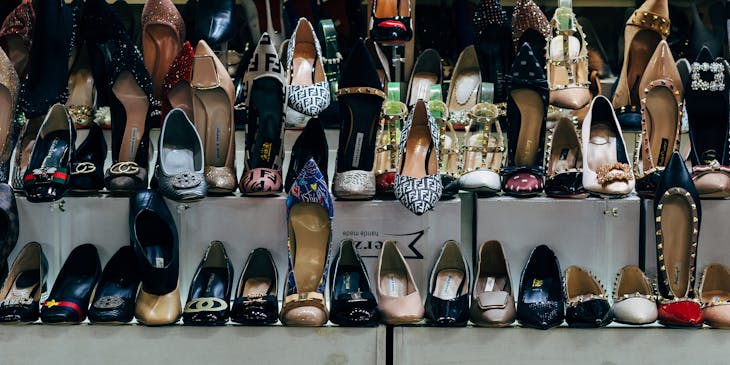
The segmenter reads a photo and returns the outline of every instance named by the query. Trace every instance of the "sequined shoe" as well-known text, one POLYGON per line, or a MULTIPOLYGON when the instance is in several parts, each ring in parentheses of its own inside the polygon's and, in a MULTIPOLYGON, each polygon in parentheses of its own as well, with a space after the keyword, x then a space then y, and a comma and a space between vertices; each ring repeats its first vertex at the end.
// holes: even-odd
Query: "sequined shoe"
POLYGON ((171 109, 177 108, 182 109, 188 117, 193 115, 192 108, 192 93, 190 85, 191 81, 193 60, 195 53, 190 43, 187 40, 182 46, 178 54, 171 64, 165 76, 162 88, 162 104, 160 126, 171 109))
POLYGON ((543 51, 546 49, 547 40, 550 39, 550 23, 545 15, 536 3, 532 0, 517 0, 514 9, 512 16, 512 39, 514 51, 518 52, 524 43, 528 43, 531 49, 535 52, 535 56, 541 67, 545 67, 545 55, 543 51))
POLYGON ((8 183, 10 176, 10 161, 18 136, 20 125, 16 123, 15 107, 17 100, 19 84, 19 79, 11 61, 5 53, 0 50, 0 74, 4 75, 0 83, 0 90, 3 91, 0 97, 0 140, 2 144, 0 151, 0 183, 8 183))
POLYGON ((24 77, 29 60, 29 53, 31 48, 35 18, 35 12, 30 0, 23 0, 5 19, 0 28, 0 46, 9 57, 18 75, 24 77))
POLYGON ((145 65, 152 78, 153 94, 158 100, 162 99, 164 79, 172 63, 182 48, 182 44, 185 39, 185 26, 182 17, 171 0, 156 0, 145 2, 142 14, 142 43, 145 65))

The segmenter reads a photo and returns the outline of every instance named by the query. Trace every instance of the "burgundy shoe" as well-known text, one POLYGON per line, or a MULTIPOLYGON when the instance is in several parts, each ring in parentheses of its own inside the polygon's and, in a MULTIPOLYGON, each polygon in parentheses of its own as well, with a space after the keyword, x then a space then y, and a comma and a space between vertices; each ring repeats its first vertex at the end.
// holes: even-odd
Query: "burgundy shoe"
POLYGON ((29 58, 29 53, 31 45, 35 18, 35 13, 30 0, 24 0, 21 4, 16 7, 5 19, 0 30, 0 46, 9 57, 13 64, 18 75, 23 79, 29 58))
POLYGON ((192 95, 190 91, 190 84, 194 51, 189 42, 187 40, 182 46, 181 50, 171 64, 169 70, 165 76, 162 88, 162 112, 160 122, 161 125, 169 111, 175 108, 179 108, 183 110, 187 116, 192 118, 192 95))

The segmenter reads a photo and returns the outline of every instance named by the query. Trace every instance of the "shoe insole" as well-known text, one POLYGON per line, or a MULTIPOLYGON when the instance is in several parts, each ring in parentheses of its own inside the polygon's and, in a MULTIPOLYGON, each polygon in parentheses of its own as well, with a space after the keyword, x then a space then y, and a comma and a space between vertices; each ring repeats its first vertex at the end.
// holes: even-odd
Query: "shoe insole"
POLYGON ((231 119, 232 108, 226 93, 221 87, 208 90, 195 90, 193 96, 194 105, 194 110, 201 111, 194 115, 196 126, 203 126, 201 137, 205 151, 204 155, 206 160, 205 165, 220 167, 226 166, 230 145, 231 133, 233 133, 231 119))
POLYGON ((358 94, 348 94, 340 97, 341 113, 343 117, 341 131, 339 147, 341 154, 338 159, 338 171, 358 170, 369 171, 373 169, 376 132, 381 111, 382 99, 372 95, 358 94))
POLYGON ((26 48, 25 44, 21 38, 18 35, 13 34, 5 36, 5 40, 7 44, 8 50, 8 56, 14 66, 15 70, 25 70, 28 64, 29 60, 29 49, 26 48))
POLYGON ((550 161, 550 166, 549 171, 552 173, 560 173, 568 170, 577 168, 577 158, 580 146, 576 144, 566 143, 557 145, 554 140, 551 152, 550 161))
POLYGON ((191 172, 196 170, 194 164, 194 154, 192 150, 179 148, 176 146, 163 146, 161 153, 162 153, 162 159, 165 169, 168 174, 175 175, 185 172, 191 172))
POLYGON ((702 290, 702 296, 701 301, 707 303, 716 301, 725 302, 730 301, 730 293, 724 290, 702 290))
POLYGON ((13 285, 3 300, 9 303, 20 303, 28 298, 38 300, 36 297, 37 290, 40 284, 40 273, 38 269, 34 269, 32 270, 24 271, 18 274, 13 281, 13 285))
POLYGON ((627 82, 629 93, 629 105, 637 106, 640 104, 639 85, 644 72, 657 46, 661 40, 661 36, 657 32, 650 30, 639 30, 635 35, 629 46, 627 65, 627 82))
MULTIPOLYGON (((674 95, 670 89, 663 87, 653 87, 647 96, 645 105, 646 117, 646 126, 652 155, 655 167, 664 167, 668 162, 669 158, 674 150, 677 131, 679 127, 678 118, 678 107, 674 95)), ((647 156, 644 156, 644 170, 651 168, 648 162, 647 156)))
POLYGON ((193 291, 190 295, 190 298, 194 299, 201 298, 219 298, 227 300, 226 294, 227 282, 227 272, 225 268, 211 267, 205 267, 200 270, 198 279, 193 287, 193 291))
POLYGON ((293 64, 291 72, 292 78, 290 85, 314 85, 314 69, 317 55, 315 45, 312 43, 297 42, 293 54, 293 64))
POLYGON ((410 98, 408 105, 413 105, 419 100, 429 101, 429 91, 431 86, 438 84, 438 76, 434 74, 426 72, 419 72, 414 74, 411 80, 410 98))
POLYGON ((187 83, 181 82, 172 87, 168 92, 167 97, 169 101, 172 108, 179 108, 183 110, 187 116, 191 118, 193 117, 192 106, 192 93, 190 85, 187 83))
POLYGON ((137 150, 145 131, 145 126, 148 108, 149 108, 149 101, 143 90, 139 86, 131 73, 126 71, 119 74, 112 88, 113 93, 125 109, 126 117, 125 129, 121 147, 118 157, 118 161, 134 161, 137 154, 137 150))
POLYGON ((247 279, 244 285, 242 292, 240 296, 247 297, 257 296, 261 295, 264 296, 270 293, 271 286, 272 282, 270 278, 262 277, 253 277, 247 279))
POLYGON ((548 301, 549 297, 550 289, 552 284, 553 278, 549 277, 533 277, 530 282, 526 283, 527 284, 523 289, 523 302, 528 303, 543 303, 548 301))
MULTIPOLYGON (((573 36, 570 36, 566 38, 562 35, 557 35, 550 40, 550 59, 553 61, 567 61, 578 57, 581 45, 577 37, 573 36), (565 46, 564 42, 567 38, 568 55, 565 54, 565 46)), ((577 71, 580 67, 574 67, 575 63, 566 63, 561 66, 556 66, 550 65, 550 85, 561 85, 566 86, 575 83, 576 79, 579 75, 573 74, 573 80, 571 81, 569 76, 568 67, 572 68, 577 71)))
POLYGON ((180 42, 177 38, 175 30, 170 26, 159 24, 146 25, 144 34, 145 40, 142 42, 144 54, 150 56, 145 58, 147 67, 152 77, 155 97, 159 99, 161 96, 162 83, 169 69, 170 64, 174 61, 180 48, 180 42))
POLYGON ((417 178, 422 178, 429 175, 435 174, 437 170, 437 166, 430 166, 437 163, 437 157, 433 148, 430 133, 428 126, 422 125, 412 125, 407 141, 406 140, 405 154, 402 158, 401 175, 417 178))
POLYGON ((433 293, 435 297, 445 300, 451 300, 458 297, 463 286, 464 276, 465 276, 464 271, 452 269, 445 269, 438 272, 436 277, 436 281, 433 293))
POLYGON ((541 144, 540 135, 544 114, 544 105, 543 101, 538 93, 529 89, 518 89, 511 92, 511 96, 518 108, 520 113, 520 129, 517 141, 515 160, 516 166, 533 166, 539 164, 539 160, 538 149, 541 144))
POLYGON ((661 214, 661 226, 663 241, 663 249, 664 261, 670 289, 676 297, 683 297, 687 294, 690 281, 689 276, 690 254, 692 235, 692 221, 691 208, 688 202, 684 196, 675 195, 671 195, 663 200, 663 206, 661 214))
POLYGON ((450 90, 448 110, 450 111, 467 110, 477 104, 477 93, 478 89, 481 85, 481 78, 479 70, 466 69, 461 71, 461 73, 457 76, 455 81, 451 81, 454 83, 450 90))
POLYGON ((646 295, 650 294, 652 290, 644 278, 641 272, 637 267, 633 269, 629 268, 622 271, 621 276, 616 293, 619 297, 626 294, 633 294, 638 293, 646 295))
POLYGON ((68 87, 70 93, 66 103, 67 106, 93 106, 94 79, 89 69, 82 68, 73 73, 69 78, 68 87))
POLYGON ((410 1, 408 0, 378 0, 375 4, 375 17, 380 18, 390 18, 399 16, 409 16, 409 8, 408 8, 410 1))
POLYGON ((283 113, 284 97, 281 83, 273 78, 266 77, 255 80, 252 87, 249 106, 253 117, 249 126, 249 140, 246 142, 250 144, 249 168, 272 168, 281 149, 281 130, 283 113))
POLYGON ((56 131, 44 137, 44 144, 48 144, 49 147, 46 155, 41 162, 40 168, 57 168, 61 166, 61 161, 68 152, 69 143, 68 138, 68 132, 62 131, 56 131))
POLYGON ((314 203, 298 203, 291 208, 289 216, 293 236, 292 241, 294 275, 298 292, 315 292, 321 280, 326 262, 330 232, 330 223, 328 214, 322 205, 314 203))
POLYGON ((343 271, 335 276, 335 282, 334 297, 336 298, 341 294, 361 292, 363 291, 360 286, 361 278, 360 273, 351 269, 345 269, 348 271, 343 271))
POLYGON ((590 148, 588 148, 588 154, 586 157, 588 166, 590 170, 595 171, 602 166, 611 164, 617 161, 616 134, 607 124, 596 121, 594 121, 591 126, 589 140, 590 148))
POLYGON ((403 297, 408 295, 408 280, 405 274, 400 272, 383 272, 381 274, 380 289, 383 294, 387 296, 394 297, 403 297))
POLYGON ((475 287, 476 294, 483 292, 492 292, 505 291, 507 280, 507 276, 480 276, 477 280, 475 287))
POLYGON ((574 301, 578 296, 597 295, 601 295, 601 289, 597 285, 595 281, 586 273, 572 275, 569 279, 569 284, 565 285, 567 286, 566 293, 569 300, 573 299, 574 301))

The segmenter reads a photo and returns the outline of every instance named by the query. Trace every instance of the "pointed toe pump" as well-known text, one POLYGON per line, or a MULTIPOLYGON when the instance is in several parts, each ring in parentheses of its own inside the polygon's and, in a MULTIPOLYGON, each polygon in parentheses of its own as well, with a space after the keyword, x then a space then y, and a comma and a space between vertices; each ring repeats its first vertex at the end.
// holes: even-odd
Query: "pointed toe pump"
POLYGON ((553 251, 547 245, 541 245, 533 249, 522 272, 516 318, 521 325, 545 330, 562 324, 565 316, 565 301, 561 274, 558 260, 553 251))
POLYGON ((46 278, 48 270, 48 263, 40 244, 36 242, 32 242, 25 245, 14 261, 4 285, 0 291, 0 322, 13 322, 26 323, 35 322, 39 317, 41 297, 46 294, 46 278))
POLYGON ((690 135, 693 178, 694 183, 701 198, 724 198, 730 196, 730 151, 728 138, 730 137, 730 104, 730 88, 727 87, 726 80, 730 80, 730 70, 726 61, 719 57, 715 59, 707 48, 703 48, 691 66, 690 76, 685 99, 690 135))
POLYGON ((462 125, 467 124, 467 114, 480 100, 481 83, 482 77, 476 50, 474 46, 468 46, 460 54, 453 71, 446 101, 448 112, 448 118, 451 123, 457 125, 462 125))
POLYGON ((159 191, 166 197, 176 201, 185 202, 201 200, 206 196, 207 188, 204 172, 204 164, 205 158, 201 139, 192 123, 181 109, 173 109, 167 116, 163 124, 158 145, 159 149, 155 174, 159 191))
POLYGON ((718 264, 711 264, 704 269, 701 281, 699 285, 699 297, 702 304, 702 309, 705 323, 714 328, 730 328, 730 269, 724 265, 718 264))
POLYGON ((566 269, 565 276, 565 290, 567 302, 566 315, 566 321, 570 327, 583 328, 589 328, 604 327, 612 322, 611 307, 604 288, 593 275, 593 274, 578 266, 571 266, 566 269))
POLYGON ((140 284, 140 279, 135 269, 135 255, 131 246, 122 246, 109 260, 103 270, 95 291, 93 301, 90 306, 88 316, 91 323, 116 324, 130 323, 134 317, 135 298, 140 284))
POLYGON ((635 182, 619 123, 608 99, 602 96, 597 96, 593 101, 581 127, 584 166, 582 180, 583 187, 589 192, 600 196, 613 197, 620 197, 630 194, 633 190, 635 182))
POLYGON ((420 293, 414 281, 410 268, 397 246, 395 241, 384 241, 378 259, 376 278, 378 305, 383 322, 390 325, 412 324, 423 320, 425 311, 420 293))
POLYGON ((249 254, 240 276, 236 293, 232 306, 230 315, 233 322, 245 325, 264 325, 276 323, 278 319, 278 272, 271 253, 266 248, 256 248, 249 254))
POLYGON ((550 105, 573 110, 581 109, 589 104, 591 99, 589 76, 588 53, 586 37, 571 8, 559 8, 555 13, 550 23, 551 29, 551 36, 549 40, 548 51, 547 79, 550 86, 550 105))
POLYGON ((577 119, 561 117, 547 138, 546 171, 545 193, 549 196, 559 198, 585 198, 588 194, 582 184, 583 152, 581 146, 581 141, 577 127, 577 119))
POLYGON ((486 241, 480 246, 475 279, 472 294, 470 313, 470 319, 476 326, 491 327, 505 327, 511 325, 515 319, 515 303, 509 266, 503 247, 499 241, 486 241))
POLYGON ((325 325, 329 317, 325 302, 325 288, 327 282, 332 231, 332 220, 334 216, 332 201, 326 182, 316 163, 310 159, 303 167, 290 190, 286 205, 287 207, 289 262, 285 294, 280 316, 282 323, 288 326, 303 326, 316 327, 325 325))
POLYGON ((182 46, 179 52, 170 65, 162 84, 161 99, 161 125, 169 111, 175 108, 180 108, 189 116, 193 116, 192 105, 192 91, 191 86, 192 68, 195 52, 190 44, 187 40, 182 46))
POLYGON ((386 96, 382 89, 375 66, 363 41, 359 40, 343 65, 341 78, 339 83, 338 100, 341 113, 340 142, 338 148, 336 172, 333 179, 332 189, 334 196, 340 199, 353 200, 371 199, 375 195, 376 189, 375 177, 373 170, 375 159, 375 149, 378 124, 381 116, 382 106, 386 96))
MULTIPOLYGON (((289 192, 295 180, 303 168, 311 158, 315 162, 317 166, 328 166, 328 157, 329 151, 326 136, 319 118, 313 118, 307 124, 295 141, 292 149, 291 156, 285 179, 285 190, 289 192)), ((324 169, 320 171, 323 175, 325 184, 329 182, 327 171, 328 170, 324 169)))
POLYGON ((624 53, 622 66, 613 97, 613 106, 617 113, 620 124, 630 130, 639 130, 641 123, 640 100, 644 97, 640 95, 641 89, 639 84, 648 65, 650 60, 661 40, 666 40, 670 32, 670 26, 668 0, 647 0, 637 9, 633 13, 626 22, 624 33, 624 53))
POLYGON ((438 143, 438 129, 435 122, 424 101, 419 100, 413 108, 409 117, 404 124, 402 129, 399 153, 398 170, 395 178, 394 189, 396 198, 408 209, 415 214, 421 215, 434 208, 441 196, 443 188, 439 174, 438 161, 439 152, 438 143))
POLYGON ((19 126, 16 122, 15 110, 20 83, 18 76, 8 56, 0 49, 0 75, 5 75, 0 82, 0 142, 2 142, 2 149, 0 149, 0 183, 8 183, 10 176, 10 161, 17 139, 19 130, 19 126))
POLYGON ((197 46, 193 66, 191 85, 193 89, 193 120, 203 143, 205 159, 205 175, 209 193, 224 194, 232 193, 237 187, 237 180, 234 162, 235 154, 235 141, 234 137, 235 123, 233 116, 234 89, 232 81, 225 67, 205 41, 200 41, 197 46))
POLYGON ((689 327, 701 327, 703 323, 703 314, 694 290, 698 240, 702 215, 699 197, 681 156, 678 152, 674 152, 666 168, 661 175, 654 200, 658 276, 659 308, 659 322, 666 326, 689 327))
POLYGON ((430 325, 442 327, 465 327, 469 319, 469 292, 471 283, 470 278, 470 271, 457 242, 453 241, 447 241, 443 245, 431 271, 430 286, 425 305, 425 318, 430 325))
POLYGON ((10 59, 16 72, 20 76, 24 78, 29 61, 29 54, 33 37, 33 31, 35 20, 35 12, 32 4, 30 0, 24 0, 7 16, 0 27, 0 46, 10 59))
POLYGON ((508 77, 508 99, 507 103, 508 139, 508 158, 507 165, 501 169, 503 190, 506 194, 521 197, 528 197, 538 195, 544 188, 543 143, 545 139, 548 98, 548 85, 543 71, 533 50, 528 43, 524 43, 521 47, 512 66, 512 73, 508 77))
POLYGON ((411 40, 413 33, 413 28, 411 16, 411 4, 410 0, 375 0, 372 5, 372 10, 370 26, 370 37, 376 42, 386 45, 393 45, 403 44, 411 40))
POLYGON ((439 53, 433 49, 425 49, 418 57, 413 67, 409 80, 407 97, 406 100, 409 107, 413 106, 418 100, 422 100, 426 101, 430 100, 429 93, 432 85, 440 85, 443 81, 443 70, 439 53))
POLYGON ((341 326, 353 326, 360 327, 377 325, 379 320, 379 313, 377 309, 377 302, 372 290, 372 286, 365 266, 352 240, 345 240, 340 243, 339 251, 333 262, 332 279, 330 289, 330 300, 331 306, 330 321, 341 326))
POLYGON ((639 325, 649 324, 655 322, 658 315, 655 291, 649 280, 644 273, 638 266, 633 265, 629 265, 622 268, 618 274, 616 280, 614 287, 613 304, 612 310, 615 321, 622 324, 639 325))
POLYGON ((535 58, 539 63, 541 68, 545 66, 545 55, 543 51, 546 47, 547 41, 550 37, 550 24, 546 16, 539 7, 533 0, 519 0, 515 3, 515 7, 512 16, 512 41, 515 52, 518 52, 524 43, 528 43, 531 49, 536 52, 535 58))
POLYGON ((177 229, 174 220, 161 195, 153 190, 140 190, 130 200, 130 212, 129 221, 131 236, 131 245, 135 254, 138 271, 141 281, 141 287, 136 297, 135 310, 135 316, 140 323, 150 326, 170 325, 178 321, 182 313, 179 288, 179 242, 177 229))
POLYGON ((202 260, 193 276, 188 294, 188 298, 183 313, 183 320, 186 325, 223 325, 229 320, 230 306, 229 300, 231 295, 233 276, 233 268, 222 242, 213 240, 209 245, 202 260))
POLYGON ((311 24, 304 18, 300 18, 288 46, 287 56, 288 88, 288 106, 295 111, 310 117, 318 116, 321 112, 329 106, 331 98, 329 84, 325 76, 321 47, 311 24))
POLYGON ((644 73, 639 86, 642 90, 641 108, 642 124, 641 140, 635 153, 634 167, 636 178, 636 189, 638 194, 649 197, 653 196, 661 172, 666 166, 672 153, 679 149, 680 134, 683 105, 683 85, 673 57, 666 41, 661 41, 657 47, 644 73))
POLYGON ((102 127, 95 122, 90 122, 88 129, 88 133, 86 137, 76 149, 70 179, 70 188, 73 193, 90 193, 102 191, 104 187, 104 163, 107 156, 107 144, 103 132, 102 127))
POLYGON ((64 263, 57 276, 48 298, 42 305, 40 317, 44 323, 63 324, 79 324, 86 319, 88 306, 101 273, 101 268, 97 248, 92 244, 83 244, 73 249, 64 263))
POLYGON ((145 65, 152 78, 153 88, 153 95, 159 100, 162 96, 162 87, 164 78, 169 69, 171 64, 182 48, 182 43, 185 39, 185 26, 182 17, 171 0, 153 0, 145 3, 142 13, 142 42, 145 65))
POLYGON ((23 188, 30 202, 45 202, 57 200, 63 197, 69 186, 69 175, 71 164, 74 159, 76 132, 67 110, 62 104, 55 104, 49 111, 37 135, 23 179, 23 188))
POLYGON ((261 37, 243 79, 243 101, 247 106, 246 147, 245 166, 239 185, 240 191, 245 195, 274 195, 280 193, 284 187, 282 175, 283 140, 285 93, 285 81, 284 70, 280 63, 276 48, 272 43, 268 33, 264 33, 261 37))

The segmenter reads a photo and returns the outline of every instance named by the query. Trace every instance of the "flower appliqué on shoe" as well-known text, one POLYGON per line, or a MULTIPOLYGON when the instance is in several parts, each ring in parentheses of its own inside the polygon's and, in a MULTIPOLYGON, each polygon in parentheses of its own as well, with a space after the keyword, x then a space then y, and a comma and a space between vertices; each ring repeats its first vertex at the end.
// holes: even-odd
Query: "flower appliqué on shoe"
POLYGON ((601 166, 596 170, 597 178, 597 182, 602 185, 605 185, 609 183, 614 182, 622 181, 627 182, 633 180, 634 178, 629 165, 625 163, 616 162, 614 163, 601 166))

